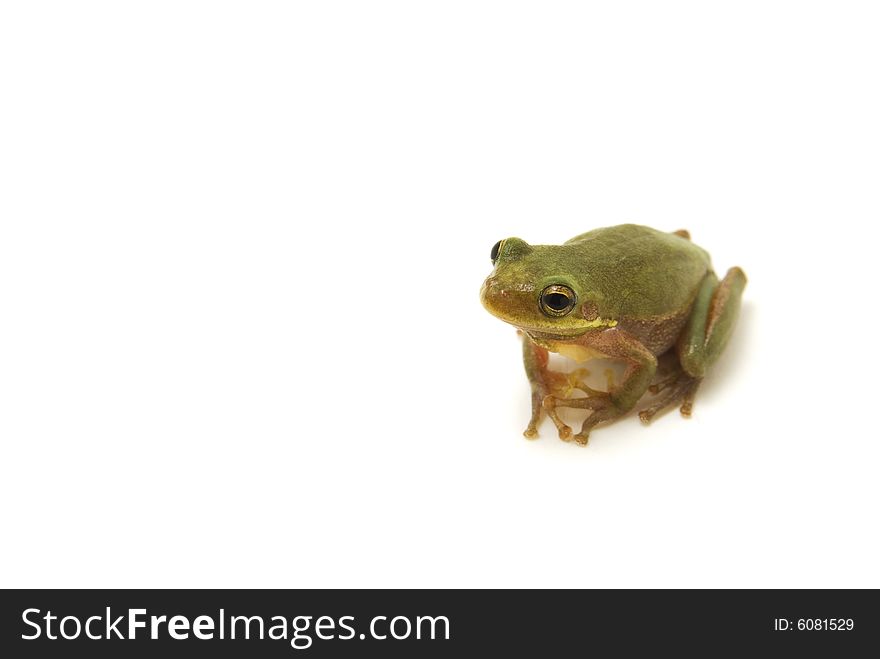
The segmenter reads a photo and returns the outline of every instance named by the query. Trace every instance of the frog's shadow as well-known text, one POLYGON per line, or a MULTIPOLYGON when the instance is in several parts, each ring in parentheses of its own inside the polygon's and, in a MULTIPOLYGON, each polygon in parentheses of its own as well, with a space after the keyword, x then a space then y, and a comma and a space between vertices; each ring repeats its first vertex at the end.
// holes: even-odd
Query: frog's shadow
MULTIPOLYGON (((701 404, 712 404, 726 386, 733 386, 742 370, 741 366, 743 361, 740 357, 748 345, 752 344, 752 337, 754 321, 754 305, 749 301, 743 301, 736 327, 727 346, 717 362, 709 368, 706 376, 695 398, 693 416, 698 417, 701 404)), ((583 380, 591 387, 601 390, 607 390, 607 371, 612 371, 614 375, 614 382, 619 382, 625 367, 619 362, 601 359, 579 364, 558 355, 551 354, 550 367, 561 372, 568 372, 585 367, 591 374, 583 380)), ((604 434, 605 429, 612 427, 619 423, 626 424, 651 402, 652 398, 651 394, 646 394, 630 412, 614 422, 597 426, 591 434, 597 433, 604 434)), ((589 412, 567 408, 558 408, 560 418, 577 431, 589 412)), ((655 424, 662 418, 675 411, 677 416, 680 405, 673 405, 658 413, 649 425, 655 424)), ((572 397, 582 397, 579 392, 572 397)), ((544 423, 552 425, 546 418, 544 423)))

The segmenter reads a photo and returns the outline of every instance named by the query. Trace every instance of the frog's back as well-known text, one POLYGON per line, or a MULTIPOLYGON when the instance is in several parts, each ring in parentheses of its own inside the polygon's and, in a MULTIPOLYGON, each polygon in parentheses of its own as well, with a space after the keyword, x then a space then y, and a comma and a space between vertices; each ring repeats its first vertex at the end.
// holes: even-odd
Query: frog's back
POLYGON ((709 255, 684 237, 631 223, 595 230, 576 236, 564 244, 577 253, 579 265, 589 286, 604 298, 606 314, 619 319, 645 319, 667 315, 690 306, 703 279, 711 267, 709 255))

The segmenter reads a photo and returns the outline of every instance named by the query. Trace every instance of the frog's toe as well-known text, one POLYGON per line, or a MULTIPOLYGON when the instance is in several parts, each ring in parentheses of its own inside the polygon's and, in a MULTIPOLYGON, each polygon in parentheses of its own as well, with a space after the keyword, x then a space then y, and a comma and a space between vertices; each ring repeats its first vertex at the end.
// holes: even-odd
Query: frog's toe
POLYGON ((652 419, 656 414, 660 410, 656 410, 653 406, 648 408, 641 410, 638 414, 640 420, 643 424, 648 425, 652 419))
POLYGON ((535 427, 529 426, 523 433, 524 437, 531 440, 538 439, 539 437, 539 433, 535 427))
POLYGON ((557 427, 559 438, 564 441, 570 441, 572 434, 572 429, 561 420, 556 409, 557 405, 565 403, 564 399, 558 399, 552 395, 548 395, 543 400, 543 408, 549 417, 557 427))
POLYGON ((688 419, 692 415, 693 405, 696 392, 699 385, 699 380, 683 395, 682 404, 680 408, 680 414, 688 419))
POLYGON ((574 435, 573 439, 576 444, 580 446, 587 446, 589 441, 589 433, 581 432, 575 435, 574 435))

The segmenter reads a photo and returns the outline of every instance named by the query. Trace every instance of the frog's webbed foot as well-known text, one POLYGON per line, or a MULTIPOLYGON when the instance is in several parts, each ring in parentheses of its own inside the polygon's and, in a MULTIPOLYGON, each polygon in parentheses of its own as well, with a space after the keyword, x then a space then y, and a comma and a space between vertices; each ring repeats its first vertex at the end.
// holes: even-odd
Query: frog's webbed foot
POLYGON ((642 422, 647 424, 660 412, 681 402, 680 413, 686 417, 691 415, 695 395, 702 380, 689 375, 682 370, 679 370, 654 383, 649 387, 648 391, 656 396, 649 407, 639 411, 639 417, 642 422))
POLYGON ((609 393, 595 390, 587 387, 585 391, 590 395, 584 398, 565 399, 552 396, 544 397, 543 406, 548 416, 557 427, 560 439, 567 441, 574 440, 578 445, 586 446, 589 438, 589 432, 596 424, 619 416, 619 412, 613 404, 609 393), (557 411, 559 407, 593 410, 583 423, 582 427, 579 433, 572 435, 572 429, 560 419, 557 411))
MULTIPOLYGON (((542 372, 541 382, 532 382, 532 414, 528 425, 523 434, 526 438, 534 439, 538 437, 537 427, 540 422, 542 413, 546 408, 544 404, 545 399, 550 398, 567 399, 573 391, 578 390, 587 393, 593 392, 582 380, 590 375, 589 371, 585 369, 579 369, 569 373, 563 373, 547 369, 542 372)), ((554 423, 559 418, 555 417, 554 423)))

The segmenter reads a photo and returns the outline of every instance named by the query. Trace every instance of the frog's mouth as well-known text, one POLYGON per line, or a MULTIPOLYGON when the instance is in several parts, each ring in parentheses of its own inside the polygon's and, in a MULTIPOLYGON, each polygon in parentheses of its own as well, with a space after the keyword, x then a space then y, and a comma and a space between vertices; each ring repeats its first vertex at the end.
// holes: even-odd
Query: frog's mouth
POLYGON ((540 330, 523 327, 523 331, 527 333, 532 338, 543 341, 564 341, 569 340, 583 334, 585 330, 573 330, 568 333, 550 333, 540 330))

